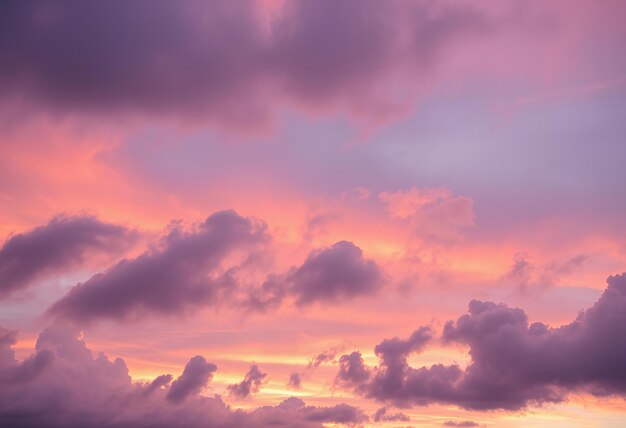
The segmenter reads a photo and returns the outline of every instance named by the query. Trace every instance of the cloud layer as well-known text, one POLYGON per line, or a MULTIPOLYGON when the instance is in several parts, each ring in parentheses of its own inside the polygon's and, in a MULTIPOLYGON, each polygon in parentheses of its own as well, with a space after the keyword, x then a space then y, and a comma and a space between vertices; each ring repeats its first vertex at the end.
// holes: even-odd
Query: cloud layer
POLYGON ((400 102, 387 85, 385 77, 407 74, 413 79, 431 68, 442 50, 455 38, 486 33, 490 27, 482 13, 467 6, 450 3, 388 1, 383 4, 375 1, 345 1, 340 4, 329 0, 288 2, 284 7, 273 10, 268 2, 230 1, 203 2, 192 0, 174 4, 166 1, 121 3, 86 2, 73 6, 35 1, 2 3, 0 33, 0 88, 5 97, 18 96, 61 110, 132 111, 153 114, 211 118, 227 124, 245 126, 268 118, 267 94, 312 106, 340 104, 355 109, 365 100, 378 107, 379 115, 400 102))
POLYGON ((277 423, 308 428, 321 428, 324 422, 355 424, 367 420, 366 416, 357 408, 344 404, 327 407, 306 406, 301 399, 290 398, 275 406, 267 406, 249 411, 233 410, 218 397, 206 397, 198 395, 216 370, 216 366, 200 356, 193 357, 187 364, 182 374, 168 387, 171 375, 158 376, 152 383, 132 383, 124 360, 118 359, 111 361, 102 353, 94 356, 79 337, 79 331, 71 326, 57 324, 44 330, 37 341, 35 354, 21 362, 16 361, 11 347, 15 341, 15 333, 0 329, 0 425, 19 428, 43 426, 52 427, 82 426, 99 427, 144 427, 149 426, 231 428, 246 426, 271 427, 277 423))

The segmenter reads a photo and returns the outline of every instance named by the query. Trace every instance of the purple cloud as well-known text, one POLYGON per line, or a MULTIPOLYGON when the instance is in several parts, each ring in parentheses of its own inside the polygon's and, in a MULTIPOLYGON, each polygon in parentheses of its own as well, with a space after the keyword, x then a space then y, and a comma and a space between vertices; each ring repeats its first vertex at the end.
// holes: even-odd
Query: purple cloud
POLYGON ((268 428, 280 424, 308 428, 323 428, 324 422, 353 425, 367 420, 358 408, 343 404, 327 407, 306 406, 302 399, 289 398, 276 406, 264 406, 250 411, 234 410, 217 397, 206 397, 197 394, 209 381, 216 367, 199 356, 192 358, 176 381, 168 388, 171 376, 161 375, 148 385, 132 382, 123 359, 111 361, 103 354, 94 355, 86 346, 77 329, 69 325, 57 324, 46 329, 40 334, 34 355, 21 362, 16 361, 11 347, 15 342, 15 333, 0 329, 0 373, 5 374, 7 369, 32 366, 38 355, 52 355, 44 369, 38 369, 35 376, 0 377, 0 426, 23 428, 43 426, 55 428, 74 426, 135 428, 150 426, 221 428, 235 428, 245 426, 268 428))
POLYGON ((165 374, 158 376, 144 388, 143 393, 144 395, 148 395, 156 390, 161 388, 169 384, 173 380, 173 376, 169 374, 165 374))
POLYGON ((443 423, 443 426, 456 427, 474 427, 479 426, 479 424, 473 421, 447 421, 443 423))
POLYGON ((256 289, 251 291, 244 304, 249 310, 262 312, 272 307, 280 305, 286 297, 293 297, 298 306, 306 306, 318 302, 324 302, 337 303, 357 297, 372 294, 378 291, 383 282, 383 272, 375 261, 364 257, 361 249, 351 242, 345 241, 340 241, 329 247, 315 250, 310 253, 302 265, 293 268, 287 273, 280 275, 270 274, 264 283, 256 289))
POLYGON ((360 105, 388 106, 398 102, 385 79, 389 75, 397 76, 405 70, 413 81, 435 64, 440 52, 455 38, 483 34, 489 27, 484 16, 470 7, 453 3, 437 6, 429 2, 375 1, 345 1, 340 4, 329 0, 289 2, 271 24, 263 20, 261 3, 239 0, 173 3, 160 1, 130 3, 84 2, 72 6, 35 1, 2 3, 0 7, 0 91, 5 99, 16 97, 37 102, 57 111, 137 111, 150 114, 211 118, 232 125, 245 126, 268 118, 267 94, 314 106, 341 103, 355 109, 360 105), (371 103, 359 103, 354 100, 367 100, 371 103), (243 95, 247 101, 243 104, 239 101, 243 95))
POLYGON ((381 407, 374 414, 373 418, 375 422, 406 422, 410 421, 410 417, 400 412, 394 413, 388 413, 388 407, 381 407))
POLYGON ((262 386, 267 379, 267 374, 260 371, 257 365, 252 365, 242 381, 228 386, 228 389, 233 396, 239 398, 245 398, 259 391, 262 386))
POLYGON ((288 387, 292 389, 300 389, 301 387, 302 381, 300 373, 296 372, 294 372, 290 374, 289 380, 287 384, 288 387))
POLYGON ((183 401, 188 397, 199 393, 209 382, 213 374, 217 369, 217 365, 208 362, 201 356, 194 356, 187 364, 181 376, 173 382, 166 396, 167 400, 173 403, 179 403, 183 401))
POLYGON ((341 356, 339 360, 339 369, 335 379, 336 384, 351 388, 359 389, 369 378, 371 374, 369 369, 365 365, 360 352, 355 351, 355 352, 341 356))
POLYGON ((44 370, 51 365, 54 359, 54 354, 48 350, 44 349, 37 352, 20 363, 15 360, 13 352, 10 347, 16 343, 15 334, 16 333, 0 328, 0 384, 6 384, 8 385, 20 383, 26 383, 34 379, 44 370))
POLYGON ((162 248, 151 250, 134 259, 123 260, 103 273, 95 275, 84 283, 77 285, 64 297, 55 303, 48 311, 48 315, 83 322, 91 321, 100 318, 128 318, 139 312, 147 312, 172 314, 205 304, 217 302, 222 294, 234 291, 236 284, 235 275, 237 266, 218 272, 225 258, 238 251, 244 251, 249 255, 260 245, 269 240, 265 224, 240 216, 232 211, 222 211, 212 215, 195 230, 189 232, 176 228, 164 240, 162 248))
POLYGON ((358 353, 341 356, 337 383, 371 398, 400 405, 426 405, 434 402, 455 404, 464 408, 477 410, 496 409, 516 410, 534 404, 561 402, 571 392, 582 390, 598 395, 626 395, 626 371, 623 364, 626 356, 626 273, 608 278, 608 287, 598 301, 570 323, 554 329, 537 322, 529 325, 524 311, 501 304, 472 300, 469 305, 469 313, 444 325, 443 342, 467 344, 470 348, 471 364, 464 370, 457 365, 446 366, 441 364, 416 369, 409 366, 406 359, 409 354, 420 350, 430 334, 416 332, 406 341, 395 339, 384 341, 375 348, 381 360, 379 367, 371 370, 364 366, 358 353))
POLYGON ((290 291, 296 298, 296 303, 300 305, 306 305, 322 301, 336 302, 349 298, 373 293, 378 290, 382 282, 382 272, 374 261, 363 257, 362 249, 347 241, 341 241, 328 248, 312 252, 301 266, 291 272, 287 276, 287 281, 291 287, 290 291))
POLYGON ((29 231, 14 235, 5 241, 0 251, 0 298, 6 297, 15 292, 25 288, 46 274, 62 272, 77 266, 84 262, 89 255, 96 254, 109 254, 119 252, 134 240, 136 234, 123 227, 102 222, 94 217, 86 216, 60 216, 52 219, 47 225, 38 227, 29 231))

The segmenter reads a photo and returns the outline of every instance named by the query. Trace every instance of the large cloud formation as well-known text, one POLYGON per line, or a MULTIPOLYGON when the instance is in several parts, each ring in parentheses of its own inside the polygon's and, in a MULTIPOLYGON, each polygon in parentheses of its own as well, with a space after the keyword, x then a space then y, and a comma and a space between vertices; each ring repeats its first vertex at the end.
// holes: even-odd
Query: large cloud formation
POLYGON ((500 409, 517 410, 529 405, 561 402, 570 392, 583 391, 601 396, 614 394, 626 396, 626 277, 626 273, 608 278, 608 287, 593 306, 580 314, 574 321, 558 328, 551 328, 540 322, 530 324, 524 311, 501 304, 472 300, 469 305, 469 313, 445 325, 442 338, 444 342, 469 345, 470 365, 464 369, 457 365, 434 364, 430 367, 414 368, 408 365, 407 358, 411 353, 419 351, 428 338, 427 329, 422 328, 405 341, 397 339, 387 340, 376 346, 376 352, 382 362, 374 369, 367 368, 358 352, 341 357, 337 383, 368 397, 405 406, 435 403, 448 403, 475 410, 500 409))
POLYGON ((41 226, 29 231, 11 236, 0 249, 0 298, 6 297, 17 291, 25 288, 44 275, 56 273, 67 270, 78 265, 91 255, 96 254, 116 254, 133 241, 134 233, 121 226, 105 223, 93 217, 87 216, 60 216, 52 219, 47 225, 41 226))
POLYGON ((240 126, 264 120, 271 110, 267 108, 267 93, 314 106, 340 103, 353 108, 369 105, 380 106, 379 114, 398 101, 386 84, 385 76, 406 75, 406 81, 415 86, 416 76, 431 68, 442 50, 454 39, 486 33, 491 28, 483 15, 469 6, 456 3, 346 0, 339 3, 329 0, 287 2, 279 13, 271 13, 270 2, 237 0, 193 1, 176 2, 162 1, 103 2, 89 1, 70 4, 34 1, 8 1, 0 3, 0 91, 5 99, 20 97, 60 110, 141 112, 208 118, 240 126))
POLYGON ((210 216, 194 230, 188 232, 176 227, 166 236, 161 247, 150 250, 136 258, 123 260, 106 271, 73 288, 67 295, 53 305, 48 311, 48 315, 79 321, 89 321, 100 318, 122 319, 144 312, 168 314, 181 312, 191 307, 217 301, 223 295, 233 291, 236 287, 235 277, 239 264, 224 268, 225 258, 242 253, 243 263, 264 243, 269 239, 265 224, 250 218, 241 217, 233 211, 221 211, 210 216))
POLYGON ((290 398, 275 406, 266 406, 250 411, 233 410, 218 397, 205 397, 197 394, 208 382, 216 367, 199 356, 190 359, 181 376, 168 387, 171 375, 158 376, 152 383, 133 383, 123 360, 110 361, 102 352, 95 357, 79 337, 80 331, 70 326, 57 324, 47 328, 40 334, 34 355, 21 362, 16 361, 11 346, 15 341, 15 333, 0 330, 0 425, 21 428, 46 426, 51 427, 85 426, 94 427, 203 427, 207 428, 272 427, 278 423, 306 428, 322 428, 324 422, 342 423, 350 425, 364 422, 367 418, 359 409, 345 404, 328 407, 306 406, 302 399, 290 398))

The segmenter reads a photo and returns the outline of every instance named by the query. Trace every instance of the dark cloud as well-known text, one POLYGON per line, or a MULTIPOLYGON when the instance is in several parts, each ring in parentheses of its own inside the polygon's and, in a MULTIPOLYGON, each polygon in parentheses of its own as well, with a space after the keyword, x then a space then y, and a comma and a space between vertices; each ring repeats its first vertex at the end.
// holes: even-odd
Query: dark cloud
POLYGON ((514 410, 537 404, 562 402, 570 392, 585 391, 597 395, 626 395, 626 278, 626 274, 609 277, 607 288, 597 302, 570 323, 554 329, 537 322, 530 325, 524 311, 501 304, 472 300, 469 305, 469 313, 445 324, 443 342, 466 344, 472 361, 465 370, 458 366, 437 364, 416 369, 408 365, 406 356, 419 350, 429 335, 420 329, 405 341, 394 339, 384 341, 375 348, 381 362, 378 367, 371 370, 365 367, 358 352, 341 357, 337 383, 372 398, 401 405, 425 405, 436 402, 454 404, 469 409, 505 409, 514 410))
POLYGON ((301 387, 302 381, 300 373, 296 372, 294 372, 290 374, 289 380, 287 385, 289 388, 296 389, 300 389, 301 387))
POLYGON ((77 266, 84 262, 87 257, 94 254, 108 254, 117 253, 133 242, 135 234, 123 227, 102 222, 93 217, 85 216, 60 216, 52 219, 48 224, 23 233, 17 234, 7 239, 0 250, 0 298, 6 297, 13 293, 30 285, 36 280, 47 274, 58 273, 77 266))
POLYGON ((133 259, 123 260, 103 273, 94 276, 85 282, 77 285, 65 296, 49 309, 48 315, 83 322, 101 318, 113 318, 120 319, 130 317, 140 312, 150 312, 168 314, 179 313, 193 307, 217 302, 222 295, 233 292, 236 287, 236 274, 239 264, 225 269, 223 265, 226 257, 243 253, 244 263, 257 248, 268 240, 265 224, 240 216, 232 211, 221 211, 210 216, 194 230, 186 231, 176 228, 165 238, 161 248, 153 249, 133 259))
POLYGON ((330 0, 289 2, 283 12, 271 23, 263 21, 257 2, 234 0, 168 2, 164 0, 119 2, 88 1, 71 4, 33 1, 3 1, 0 6, 0 91, 5 99, 17 97, 37 102, 57 111, 126 111, 214 119, 226 124, 244 126, 266 120, 271 111, 267 104, 268 94, 313 106, 343 104, 355 109, 368 105, 387 107, 397 102, 384 77, 405 73, 409 84, 431 67, 443 49, 454 39, 483 33, 489 27, 481 14, 467 6, 454 3, 439 5, 429 2, 350 0, 338 4, 330 0))
POLYGON ((161 388, 169 384, 173 380, 173 376, 169 374, 166 374, 158 376, 143 389, 143 394, 148 395, 156 390, 161 388))
POLYGON ((228 386, 228 389, 233 396, 239 398, 245 398, 259 391, 262 386, 267 379, 267 374, 260 371, 257 365, 252 365, 242 381, 228 386))
POLYGON ((373 418, 375 422, 406 422, 410 421, 410 417, 400 412, 393 413, 389 413, 387 407, 381 407, 374 414, 373 418))
POLYGON ((90 427, 94 428, 115 427, 123 428, 156 427, 227 428, 250 427, 268 428, 276 425, 306 428, 323 428, 323 423, 358 424, 367 419, 358 408, 343 404, 327 407, 306 406, 302 399, 289 398, 276 406, 264 406, 250 411, 234 410, 217 397, 207 397, 196 394, 208 382, 216 367, 199 356, 191 359, 178 379, 168 388, 171 376, 161 375, 148 385, 132 382, 125 363, 119 358, 111 362, 103 353, 95 355, 87 348, 77 329, 67 325, 58 324, 47 328, 40 334, 34 355, 21 362, 15 359, 11 345, 15 343, 15 333, 0 329, 0 392, 0 426, 19 428, 52 427, 90 427), (9 369, 36 366, 37 355, 52 355, 44 368, 35 370, 36 374, 31 376, 4 377, 9 369))
POLYGON ((312 252, 301 266, 289 273, 287 280, 291 286, 290 292, 296 297, 296 304, 305 305, 317 302, 326 301, 335 302, 362 295, 371 294, 378 290, 382 281, 382 272, 373 260, 364 258, 362 250, 351 242, 341 241, 328 248, 312 252))
POLYGON ((188 397, 199 393, 209 382, 213 374, 217 369, 217 365, 208 362, 201 356, 194 356, 187 364, 181 376, 173 382, 166 396, 167 400, 173 403, 179 403, 183 401, 188 397))
POLYGON ((304 306, 319 302, 339 303, 343 301, 377 292, 383 283, 383 272, 375 261, 364 257, 361 249, 351 242, 345 241, 340 241, 329 247, 315 250, 310 253, 302 265, 293 268, 287 273, 280 275, 269 275, 264 283, 258 288, 251 291, 244 303, 248 310, 262 312, 281 304, 286 297, 293 297, 297 306, 304 306))
POLYGON ((341 356, 339 360, 339 369, 335 379, 335 383, 343 386, 358 389, 368 380, 371 374, 369 369, 365 365, 360 352, 355 351, 350 354, 341 356))

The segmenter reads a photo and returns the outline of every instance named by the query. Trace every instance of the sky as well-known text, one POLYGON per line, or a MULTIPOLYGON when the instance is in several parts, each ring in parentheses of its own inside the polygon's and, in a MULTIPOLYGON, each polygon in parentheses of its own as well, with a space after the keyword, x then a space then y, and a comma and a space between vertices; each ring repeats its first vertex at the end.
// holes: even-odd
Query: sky
POLYGON ((0 426, 23 427, 453 427, 622 427, 626 421, 626 28, 624 1, 333 0, 156 0, 57 2, 8 0, 0 3, 0 426))

